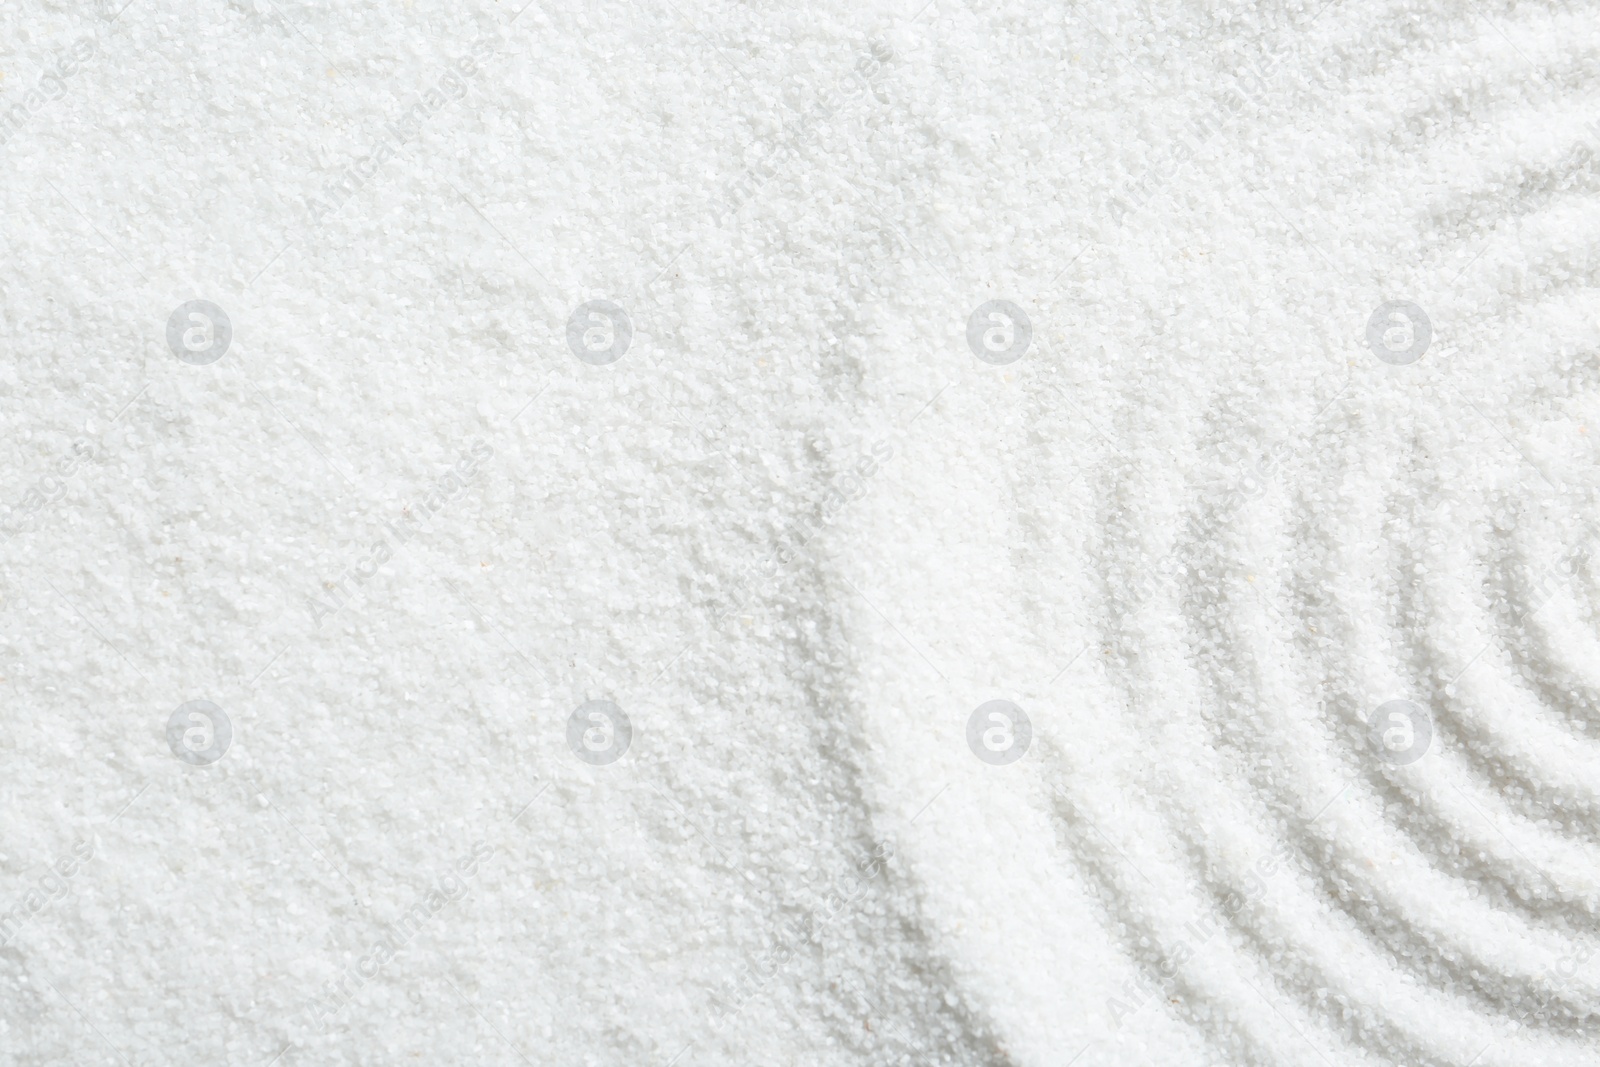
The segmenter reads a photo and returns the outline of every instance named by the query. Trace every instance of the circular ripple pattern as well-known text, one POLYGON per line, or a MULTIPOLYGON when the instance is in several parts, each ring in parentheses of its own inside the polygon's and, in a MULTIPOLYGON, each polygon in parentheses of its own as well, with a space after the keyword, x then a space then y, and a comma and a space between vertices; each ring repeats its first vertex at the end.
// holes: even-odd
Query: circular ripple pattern
POLYGON ((963 556, 929 543, 930 568, 892 588, 905 619, 960 601, 960 622, 899 638, 864 617, 863 639, 903 666, 904 720, 876 734, 886 822, 943 766, 953 782, 939 831, 923 830, 915 873, 929 886, 929 918, 1018 1061, 1467 1064, 1593 1064, 1600 982, 1600 628, 1595 615, 1600 344, 1593 309, 1600 269, 1600 130, 1584 123, 1600 88, 1595 17, 1528 8, 1488 23, 1438 10, 1426 37, 1387 8, 1341 26, 1306 27, 1240 119, 1067 274, 1067 293, 1036 296, 1035 334, 1053 340, 1070 389, 1040 370, 1009 391, 977 378, 959 380, 940 401, 947 432, 979 438, 1024 425, 1028 439, 962 484, 962 444, 914 439, 910 462, 929 472, 880 512, 903 529, 941 483, 1014 501, 1006 519, 974 524, 963 556), (966 687, 1006 686, 1033 715, 1034 749, 1013 775, 973 776, 900 728, 955 719, 966 687), (986 885, 974 864, 1009 886, 1004 909, 981 908, 986 885), (942 564, 987 587, 981 594, 931 573, 942 564), (1398 308, 1418 331, 1384 340, 1398 308), (971 573, 977 543, 999 562, 971 573), (978 659, 992 674, 950 666, 978 659))

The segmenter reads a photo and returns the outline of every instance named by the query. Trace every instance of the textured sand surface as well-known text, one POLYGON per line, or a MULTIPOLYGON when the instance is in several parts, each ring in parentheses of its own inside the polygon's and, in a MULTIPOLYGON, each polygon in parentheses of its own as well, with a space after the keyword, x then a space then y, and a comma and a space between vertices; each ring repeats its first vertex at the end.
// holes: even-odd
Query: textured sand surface
POLYGON ((0 431, 0 1064, 1121 1065, 1571 1065, 1600 1063, 1600 642, 1594 561, 1600 408, 1600 11, 1592 4, 821 3, 275 3, 265 0, 22 1, 0 7, 0 431))

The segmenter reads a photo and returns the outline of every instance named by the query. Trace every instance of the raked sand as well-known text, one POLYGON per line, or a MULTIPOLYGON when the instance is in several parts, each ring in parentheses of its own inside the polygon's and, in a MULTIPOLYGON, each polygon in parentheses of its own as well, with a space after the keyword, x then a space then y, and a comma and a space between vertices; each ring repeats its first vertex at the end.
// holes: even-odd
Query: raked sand
POLYGON ((24 0, 0 10, 0 428, 0 1065, 1017 1065, 1591 1065, 1600 1061, 1600 640, 1594 555, 1600 411, 1600 13, 1593 5, 1040 3, 577 4, 24 0))

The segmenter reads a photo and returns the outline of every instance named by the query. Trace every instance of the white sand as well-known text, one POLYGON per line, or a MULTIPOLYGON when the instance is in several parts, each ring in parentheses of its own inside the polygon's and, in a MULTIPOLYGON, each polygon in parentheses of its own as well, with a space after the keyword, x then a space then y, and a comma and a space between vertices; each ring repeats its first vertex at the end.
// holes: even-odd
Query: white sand
POLYGON ((1596 628, 1600 15, 1591 7, 1354 2, 1267 8, 1128 4, 494 4, 23 0, 0 8, 2 465, 0 539, 0 1064, 481 1064, 1594 1065, 1600 992, 1600 635, 1596 628))

